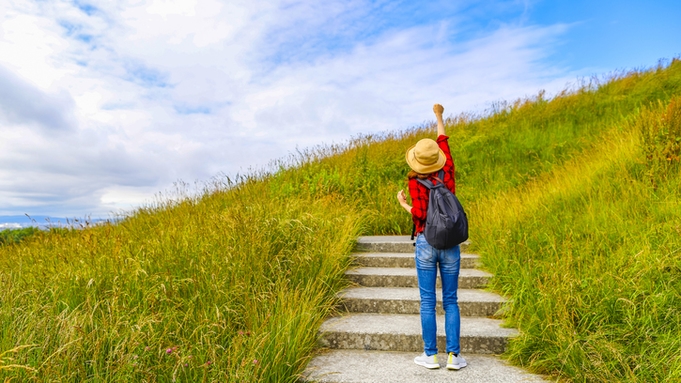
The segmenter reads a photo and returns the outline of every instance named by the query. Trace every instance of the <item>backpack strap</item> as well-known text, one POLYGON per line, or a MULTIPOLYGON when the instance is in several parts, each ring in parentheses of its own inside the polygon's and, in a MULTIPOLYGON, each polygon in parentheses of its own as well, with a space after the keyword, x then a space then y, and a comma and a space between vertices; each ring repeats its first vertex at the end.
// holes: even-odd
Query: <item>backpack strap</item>
POLYGON ((435 186, 434 185, 431 180, 425 179, 416 178, 417 182, 421 183, 423 185, 429 189, 431 189, 435 186))
POLYGON ((438 173, 438 175, 434 177, 437 181, 443 185, 444 185, 444 171, 442 168, 438 173))
MULTIPOLYGON (((435 186, 433 182, 429 179, 424 179, 416 178, 417 181, 425 186, 429 189, 431 189, 435 186)), ((443 181, 444 177, 444 170, 441 169, 438 173, 438 175, 434 177, 439 183, 446 186, 443 181)))

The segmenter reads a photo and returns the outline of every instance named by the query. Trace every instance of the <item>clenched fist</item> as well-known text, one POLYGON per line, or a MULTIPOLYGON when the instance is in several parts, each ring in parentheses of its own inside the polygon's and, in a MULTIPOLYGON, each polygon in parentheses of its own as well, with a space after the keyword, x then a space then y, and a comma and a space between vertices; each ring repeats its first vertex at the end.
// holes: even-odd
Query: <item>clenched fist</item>
POLYGON ((433 107, 433 110, 436 115, 442 115, 444 111, 444 107, 443 106, 439 104, 435 104, 433 107))

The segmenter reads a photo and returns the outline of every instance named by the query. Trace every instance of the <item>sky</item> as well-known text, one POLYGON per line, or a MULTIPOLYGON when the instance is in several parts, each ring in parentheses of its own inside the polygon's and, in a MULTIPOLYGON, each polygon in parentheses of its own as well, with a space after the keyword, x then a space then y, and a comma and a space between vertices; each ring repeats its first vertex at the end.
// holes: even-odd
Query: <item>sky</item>
POLYGON ((677 0, 603 1, 569 0, 482 1, 282 0, 3 0, 0 4, 0 229, 27 215, 39 217, 106 218, 147 205, 183 184, 195 186, 271 167, 274 162, 316 145, 340 144, 360 135, 405 130, 433 120, 432 105, 437 102, 445 106, 445 117, 488 110, 494 103, 532 96, 544 89, 549 97, 585 79, 633 69, 644 69, 681 55, 681 2, 677 0))

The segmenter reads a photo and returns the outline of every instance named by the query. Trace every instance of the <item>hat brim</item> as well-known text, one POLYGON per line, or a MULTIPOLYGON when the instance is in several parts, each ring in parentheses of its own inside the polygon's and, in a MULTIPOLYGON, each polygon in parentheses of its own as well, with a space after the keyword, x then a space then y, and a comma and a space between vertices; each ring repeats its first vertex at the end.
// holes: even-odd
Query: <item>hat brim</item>
POLYGON ((442 149, 437 149, 439 150, 439 154, 437 162, 430 164, 425 165, 421 163, 417 160, 415 156, 414 149, 416 145, 413 145, 407 150, 406 155, 406 161, 413 171, 422 174, 427 174, 432 173, 438 171, 444 167, 446 160, 445 154, 442 149))

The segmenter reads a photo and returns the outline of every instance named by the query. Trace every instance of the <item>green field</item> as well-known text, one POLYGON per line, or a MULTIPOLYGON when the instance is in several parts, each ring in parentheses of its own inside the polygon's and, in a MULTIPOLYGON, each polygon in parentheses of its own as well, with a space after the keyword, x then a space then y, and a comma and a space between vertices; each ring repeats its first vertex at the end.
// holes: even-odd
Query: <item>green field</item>
MULTIPOLYGON (((121 222, 78 229, 38 232, 0 245, 0 380, 7 382, 295 382, 313 353, 318 326, 334 310, 335 294, 347 284, 343 278, 356 237, 369 234, 408 234, 412 222, 396 201, 395 194, 406 185, 405 149, 420 138, 434 136, 434 126, 421 126, 402 132, 360 137, 344 145, 313 148, 237 180, 219 180, 197 196, 166 198, 134 212, 121 222)), ((521 330, 506 355, 512 363, 567 381, 605 381, 660 382, 681 380, 681 61, 677 60, 651 68, 591 79, 548 100, 542 92, 529 99, 499 104, 486 114, 453 116, 446 124, 457 169, 457 194, 468 211, 473 250, 481 255, 485 268, 495 275, 491 288, 511 298, 505 314, 508 324, 521 330)))

